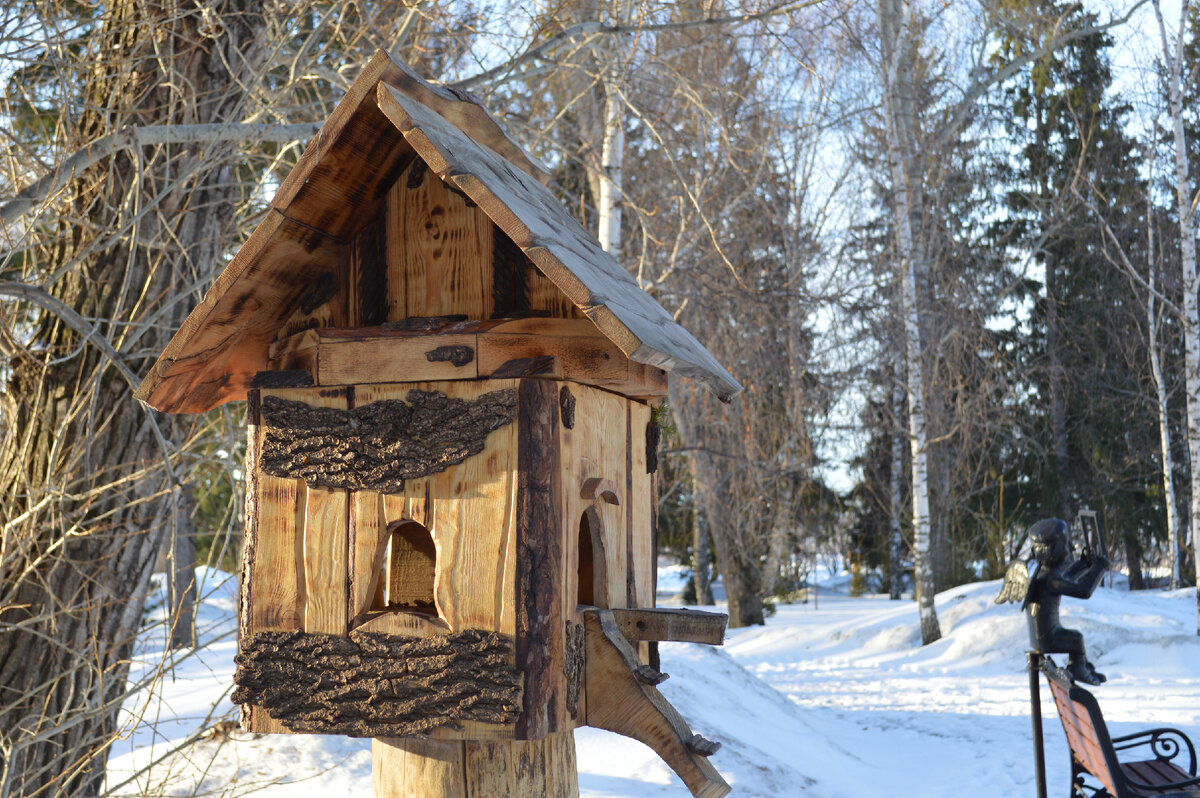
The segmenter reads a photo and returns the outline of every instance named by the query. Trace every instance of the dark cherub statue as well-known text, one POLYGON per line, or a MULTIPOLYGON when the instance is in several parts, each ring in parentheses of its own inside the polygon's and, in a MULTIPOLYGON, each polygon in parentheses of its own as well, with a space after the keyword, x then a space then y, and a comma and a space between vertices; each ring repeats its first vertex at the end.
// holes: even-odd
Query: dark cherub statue
POLYGON ((1033 649, 1040 653, 1065 653, 1069 655, 1068 671, 1076 681, 1095 685, 1105 681, 1105 677, 1096 671, 1087 658, 1082 634, 1076 630, 1064 628, 1060 623, 1059 608, 1062 595, 1085 600, 1092 595, 1110 564, 1104 554, 1087 552, 1080 558, 1073 557, 1069 544, 1067 523, 1058 519, 1043 519, 1032 526, 1028 532, 1032 550, 1032 558, 1027 564, 1014 563, 1009 567, 1001 593, 996 597, 996 603, 1023 600, 1022 609, 1028 610, 1030 639, 1033 649))

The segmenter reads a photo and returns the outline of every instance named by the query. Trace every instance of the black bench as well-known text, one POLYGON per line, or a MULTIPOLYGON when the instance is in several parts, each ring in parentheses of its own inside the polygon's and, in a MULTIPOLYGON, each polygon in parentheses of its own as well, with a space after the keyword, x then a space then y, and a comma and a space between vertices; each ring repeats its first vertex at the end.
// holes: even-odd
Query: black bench
POLYGON ((1096 699, 1090 692, 1074 684, 1067 673, 1046 658, 1043 666, 1071 751, 1071 796, 1102 798, 1200 798, 1200 779, 1196 775, 1196 755, 1194 745, 1183 732, 1172 728, 1155 728, 1129 735, 1110 737, 1096 699), (1146 759, 1133 759, 1138 755, 1153 757, 1146 759), (1181 755, 1186 752, 1187 762, 1181 755))

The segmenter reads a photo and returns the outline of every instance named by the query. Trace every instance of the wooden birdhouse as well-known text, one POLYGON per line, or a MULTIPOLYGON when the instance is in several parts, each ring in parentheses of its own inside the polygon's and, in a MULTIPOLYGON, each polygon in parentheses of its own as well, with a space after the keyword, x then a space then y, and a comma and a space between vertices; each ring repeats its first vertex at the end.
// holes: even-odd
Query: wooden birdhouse
POLYGON ((725 399, 741 388, 691 335, 677 325, 557 202, 536 167, 478 104, 465 95, 432 86, 381 52, 368 65, 281 186, 265 217, 176 335, 139 389, 138 398, 165 412, 202 412, 235 399, 248 401, 247 491, 236 692, 247 731, 329 733, 375 738, 377 795, 576 795, 572 728, 587 724, 634 736, 656 749, 697 796, 721 796, 729 789, 707 760, 714 746, 691 731, 654 687, 663 677, 650 662, 655 640, 722 642, 725 616, 654 608, 656 427, 651 410, 667 393, 667 371, 700 380, 725 399))

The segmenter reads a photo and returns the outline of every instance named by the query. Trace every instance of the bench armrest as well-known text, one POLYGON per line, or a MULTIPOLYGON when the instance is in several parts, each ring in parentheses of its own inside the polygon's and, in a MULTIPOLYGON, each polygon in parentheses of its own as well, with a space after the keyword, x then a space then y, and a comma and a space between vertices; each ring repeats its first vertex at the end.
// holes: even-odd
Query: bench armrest
MULTIPOLYGON (((1191 776, 1196 776, 1196 753, 1193 744, 1186 734, 1177 729, 1164 727, 1145 730, 1140 732, 1111 738, 1114 751, 1119 752, 1145 746, 1149 747, 1154 757, 1161 761, 1170 762, 1179 756, 1181 752, 1186 751, 1188 756, 1186 769, 1182 767, 1182 761, 1174 766, 1185 770, 1191 776)), ((1187 784, 1194 783, 1197 779, 1191 779, 1187 784)))

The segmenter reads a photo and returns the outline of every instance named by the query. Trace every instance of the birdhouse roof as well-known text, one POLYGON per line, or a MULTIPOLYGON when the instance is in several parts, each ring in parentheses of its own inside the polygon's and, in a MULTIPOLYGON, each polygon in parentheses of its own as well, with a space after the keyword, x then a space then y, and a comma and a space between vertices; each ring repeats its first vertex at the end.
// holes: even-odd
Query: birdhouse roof
POLYGON ((422 159, 442 180, 472 200, 629 359, 701 381, 725 401, 740 391, 742 387, 693 336, 678 324, 564 208, 542 181, 545 175, 470 95, 427 83, 382 51, 371 60, 278 189, 267 214, 178 331, 134 394, 142 401, 164 412, 202 412, 228 401, 244 399, 255 375, 267 367, 269 348, 281 328, 322 277, 335 270, 348 253, 348 243, 379 210, 396 177, 416 158, 422 159))

